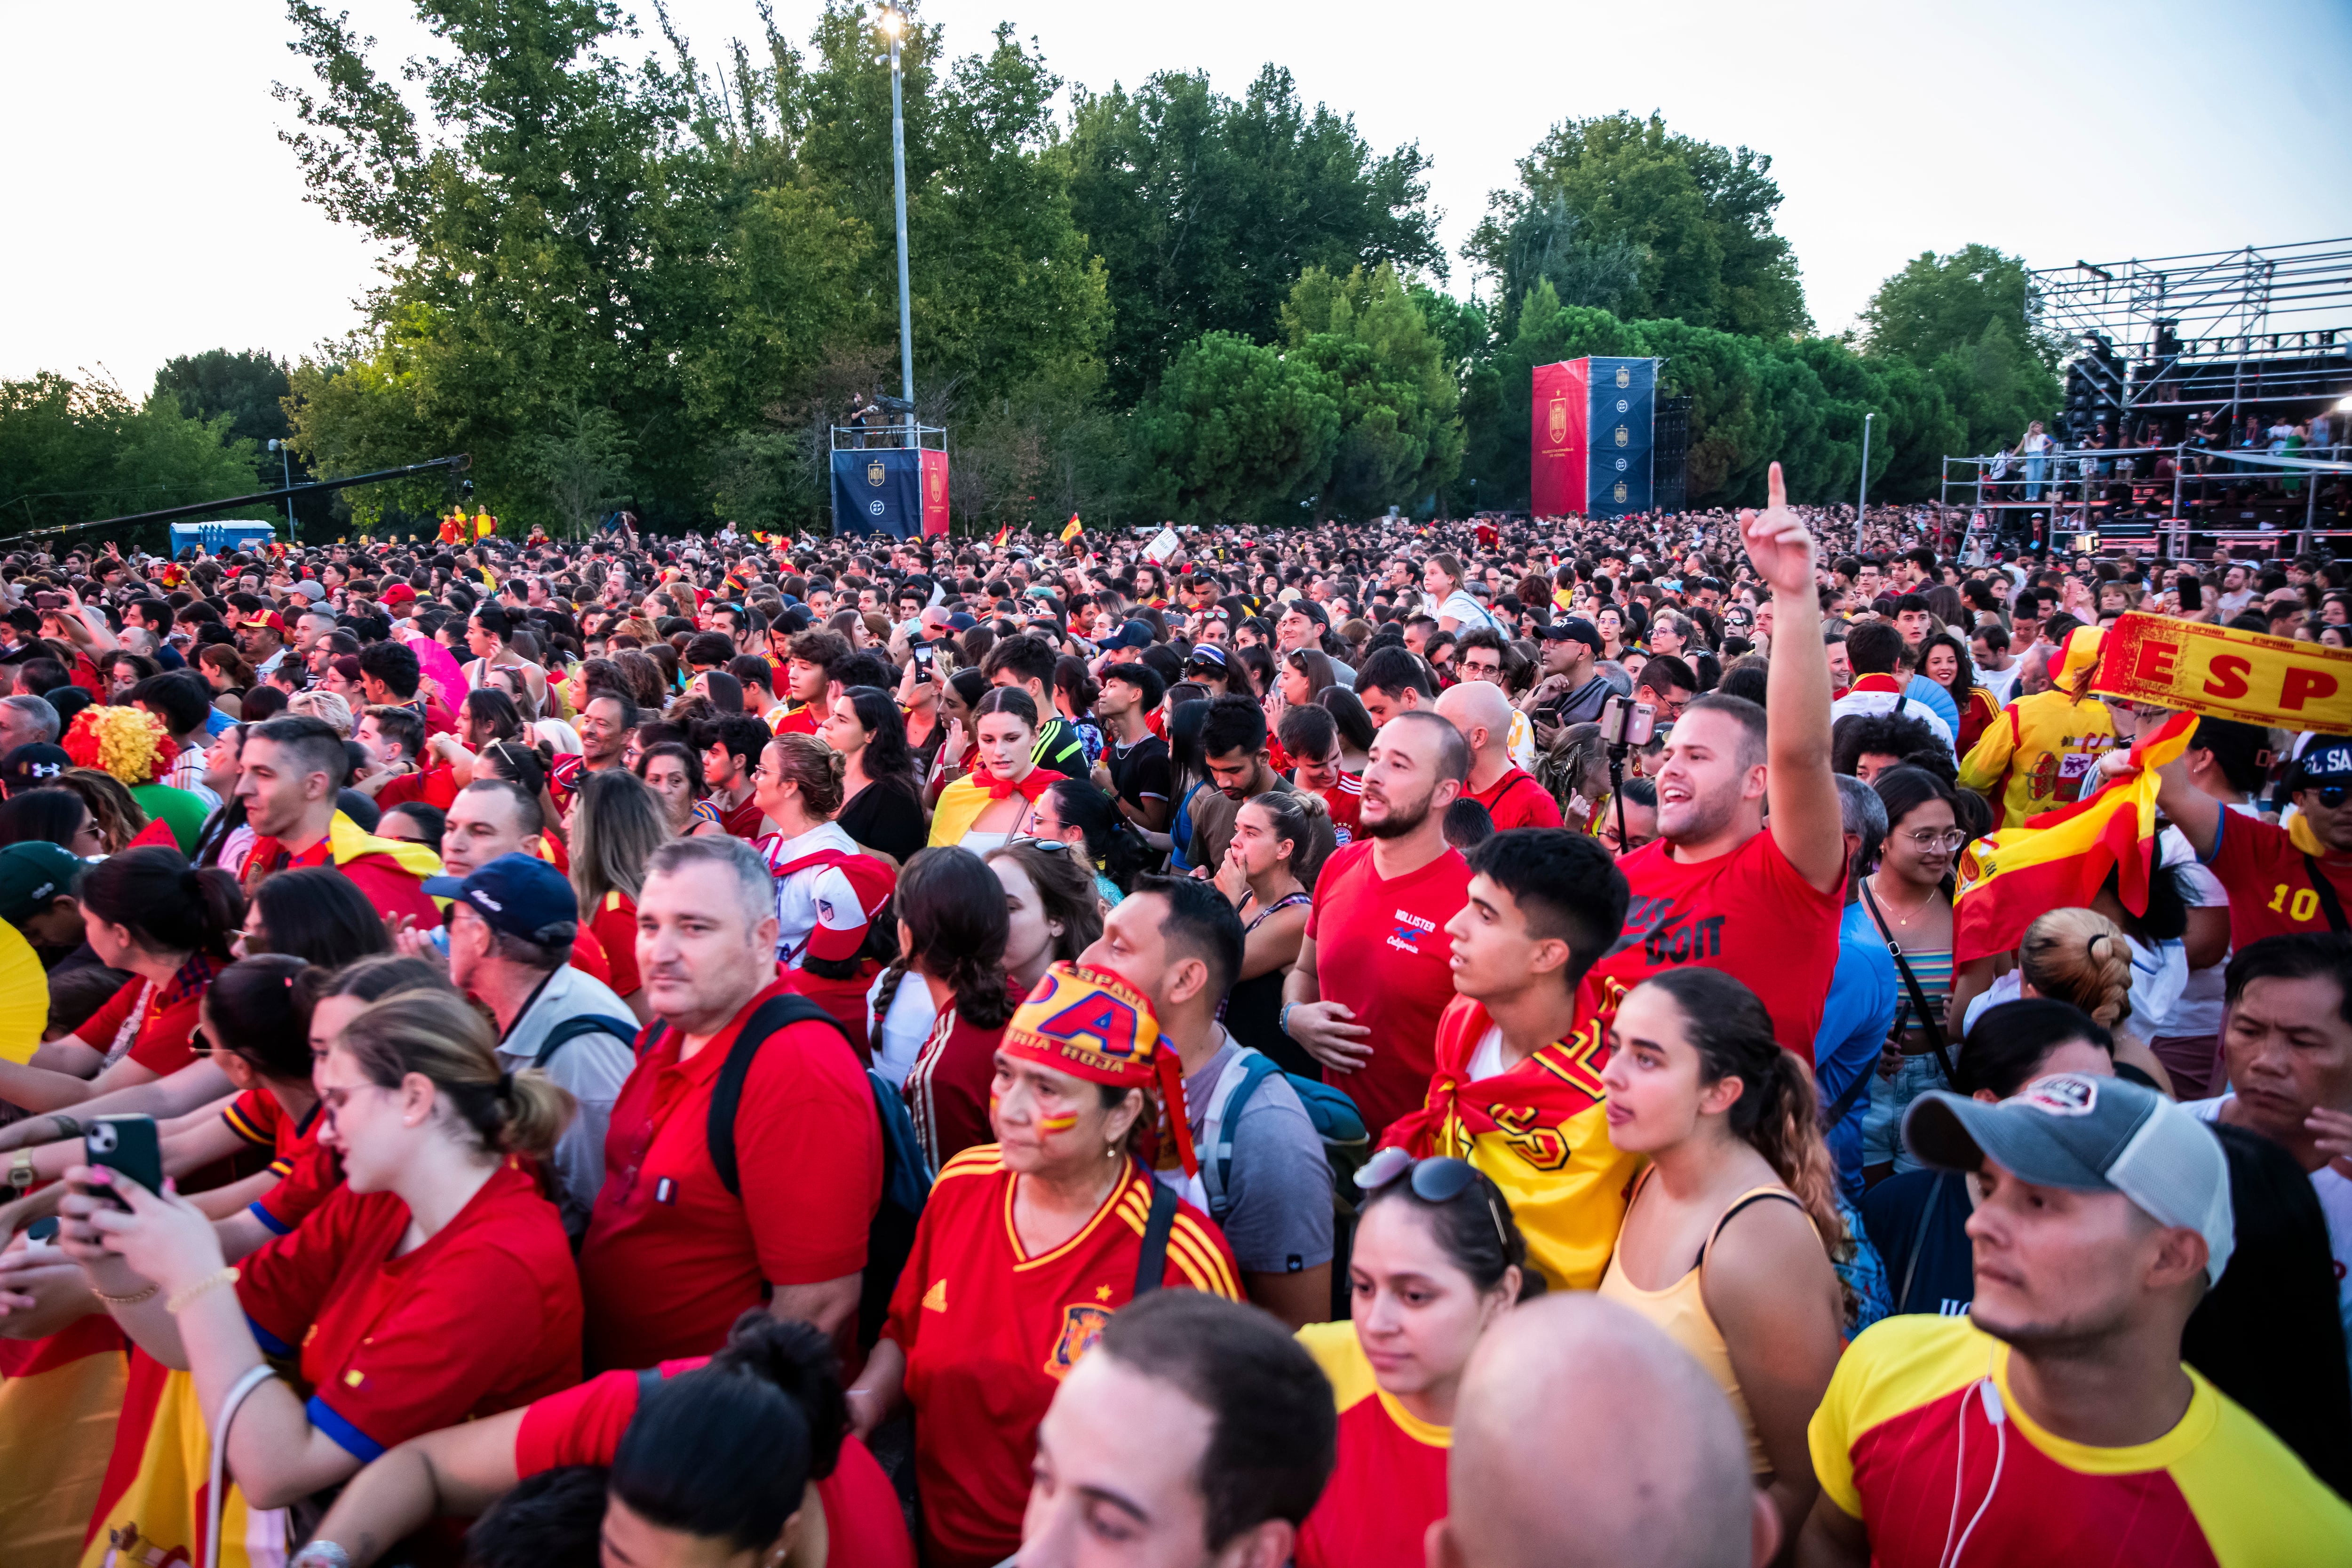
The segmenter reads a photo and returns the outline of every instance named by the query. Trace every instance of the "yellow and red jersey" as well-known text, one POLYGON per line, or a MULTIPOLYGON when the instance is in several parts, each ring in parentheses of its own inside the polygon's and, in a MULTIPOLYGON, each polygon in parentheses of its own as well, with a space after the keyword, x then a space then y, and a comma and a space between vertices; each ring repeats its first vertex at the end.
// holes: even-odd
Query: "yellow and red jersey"
POLYGON ((1458 995, 1440 1017, 1434 1067, 1423 1110, 1395 1121, 1381 1139, 1421 1157, 1445 1155, 1465 1159, 1493 1180, 1509 1203, 1533 1263, 1554 1289, 1595 1289, 1604 1271, 1622 1224, 1639 1157, 1618 1151, 1609 1140, 1601 1073, 1609 1058, 1601 1019, 1588 1012, 1568 1039, 1553 1043, 1496 1076, 1471 1080, 1470 1063, 1493 1022, 1480 1003, 1458 995))
MULTIPOLYGON (((1153 1179, 1134 1163, 1094 1215, 1065 1243, 1034 1258, 1024 1254, 1013 1221, 1016 1175, 1003 1165, 997 1144, 972 1147, 944 1163, 929 1195, 884 1331, 907 1355, 906 1390, 918 1413, 916 1468, 924 1504, 925 1563, 934 1568, 989 1568, 1018 1548, 1038 1425, 1062 1380, 1093 1344, 1114 1312, 1133 1298, 1153 1179)), ((1216 1225, 1189 1205, 1181 1207, 1170 1232, 1162 1283, 1241 1300, 1237 1267, 1216 1225)))
POLYGON ((1339 1415, 1336 1465, 1316 1507, 1300 1529, 1296 1557, 1297 1568, 1422 1568, 1428 1525, 1447 1513, 1446 1473, 1451 1429, 1420 1420, 1378 1384, 1351 1321, 1310 1324, 1297 1334, 1332 1384, 1339 1415))
POLYGON ((2116 745, 2116 731, 2105 703, 2093 697, 2073 698, 2059 689, 2017 699, 1991 723, 1960 763, 1959 785, 1998 797, 2002 809, 2001 826, 2014 826, 2041 813, 2074 803, 2095 787, 2094 777, 2100 756, 2116 745))
POLYGON ((1809 1431, 1814 1467, 1826 1498, 1867 1525, 1873 1563, 1882 1568, 1933 1568, 1949 1553, 1954 1518, 1969 1522, 1965 1561, 2036 1568, 2129 1563, 2140 1568, 2196 1568, 2352 1562, 2352 1509, 2326 1488, 2281 1441, 2192 1368, 2190 1405, 2171 1430, 2147 1444, 2093 1448, 2040 1428, 2011 1390, 2009 1347, 1962 1318, 1914 1314, 1887 1318, 1860 1335, 1843 1354, 1809 1431), (1982 1388, 1998 1390, 2000 1424, 1982 1388))

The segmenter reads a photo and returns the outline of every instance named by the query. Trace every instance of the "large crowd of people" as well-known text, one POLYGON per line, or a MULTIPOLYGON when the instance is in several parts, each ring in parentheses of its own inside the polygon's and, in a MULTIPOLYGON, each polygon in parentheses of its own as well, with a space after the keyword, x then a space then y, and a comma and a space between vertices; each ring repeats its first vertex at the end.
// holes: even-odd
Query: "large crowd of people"
POLYGON ((370 540, 166 559, 68 543, 0 558, 0 1556, 13 1565, 309 1564, 1460 1568, 1545 1564, 2316 1564, 2352 1562, 2352 738, 2210 719, 2157 771, 2147 877, 2034 915, 2009 952, 1959 945, 1955 874, 1985 837, 2147 776, 2133 748, 2169 716, 2092 691, 2099 636, 2135 611, 2341 647, 2352 629, 2352 568, 2327 560, 1949 559, 1900 513, 1790 508, 1775 468, 1765 510, 1605 520, 1505 518, 1118 536, 370 540))

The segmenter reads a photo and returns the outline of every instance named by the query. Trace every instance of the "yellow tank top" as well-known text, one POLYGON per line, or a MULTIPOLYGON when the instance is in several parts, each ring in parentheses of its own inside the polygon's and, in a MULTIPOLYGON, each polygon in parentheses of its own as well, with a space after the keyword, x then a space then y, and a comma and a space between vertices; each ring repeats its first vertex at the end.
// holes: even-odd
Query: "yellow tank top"
MULTIPOLYGON (((1794 1194, 1781 1186, 1760 1186, 1741 1194, 1718 1217, 1695 1265, 1671 1286, 1653 1292, 1635 1286, 1625 1277, 1618 1258, 1612 1254, 1597 1293, 1628 1307, 1658 1326, 1669 1338, 1693 1356, 1724 1391, 1745 1433, 1753 1473, 1763 1474, 1772 1469, 1757 1433, 1725 1342, 1704 1300, 1702 1283, 1706 1258, 1730 1217, 1753 1202, 1772 1198, 1799 1204, 1794 1194)), ((1636 1185, 1633 1202, 1637 1203, 1642 1184, 1636 1185)), ((1643 1185, 1650 1173, 1643 1171, 1643 1185)))

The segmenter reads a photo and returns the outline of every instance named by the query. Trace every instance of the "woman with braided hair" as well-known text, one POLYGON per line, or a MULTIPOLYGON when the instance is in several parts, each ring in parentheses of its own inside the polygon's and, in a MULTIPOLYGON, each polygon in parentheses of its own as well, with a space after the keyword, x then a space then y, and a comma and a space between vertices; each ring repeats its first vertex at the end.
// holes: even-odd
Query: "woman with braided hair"
MULTIPOLYGON (((898 882, 895 899, 902 979, 916 979, 929 992, 936 1021, 901 1087, 929 1164, 936 1171, 962 1150, 990 1142, 989 1091, 997 1044, 1021 998, 1011 992, 1003 964, 1011 927, 1003 886, 980 855, 953 846, 927 848, 911 860, 898 882)), ((875 1016, 887 1019, 894 995, 878 995, 875 1016)), ((897 991, 885 973, 886 992, 897 991)))

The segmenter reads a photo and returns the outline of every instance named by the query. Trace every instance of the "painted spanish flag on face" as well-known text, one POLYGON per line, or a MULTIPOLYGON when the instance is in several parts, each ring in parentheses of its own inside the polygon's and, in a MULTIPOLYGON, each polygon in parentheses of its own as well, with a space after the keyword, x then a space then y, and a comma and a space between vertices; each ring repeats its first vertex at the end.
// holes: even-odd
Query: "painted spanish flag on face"
POLYGON ((1954 965, 2011 950, 2035 918, 2052 909, 2087 906, 2112 870, 2116 873, 2118 897, 2136 913, 2147 908, 2156 827, 2157 769, 2184 753, 2199 721, 2193 714, 2176 714, 2131 750, 2139 773, 2076 804, 2038 815, 2023 825, 2007 827, 1977 841, 1961 858, 1955 900, 1954 965))

